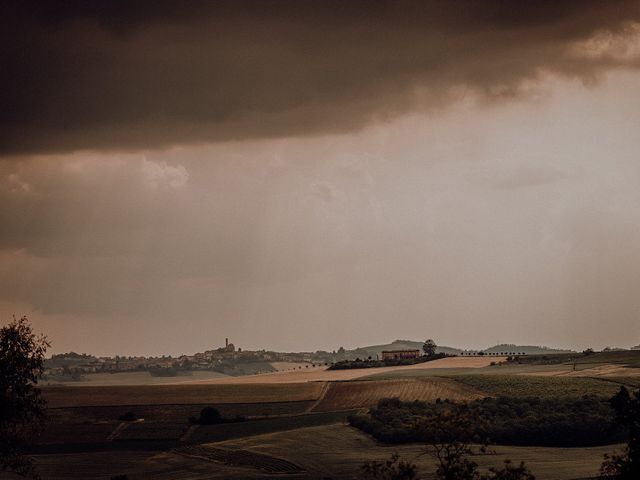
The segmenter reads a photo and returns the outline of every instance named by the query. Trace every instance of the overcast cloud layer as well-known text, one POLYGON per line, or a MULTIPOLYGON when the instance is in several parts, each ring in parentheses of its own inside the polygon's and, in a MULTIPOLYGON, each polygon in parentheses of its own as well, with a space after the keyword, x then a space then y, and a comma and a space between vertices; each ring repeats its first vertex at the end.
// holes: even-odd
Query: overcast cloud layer
POLYGON ((504 341, 574 347, 640 344, 640 163, 640 3, 635 1, 588 2, 419 2, 413 3, 287 2, 4 2, 0 8, 0 324, 23 313, 52 338, 54 352, 73 350, 104 354, 191 353, 223 344, 225 336, 244 348, 294 350, 334 349, 406 338, 434 337, 438 343, 477 348, 504 341))
POLYGON ((477 94, 489 100, 509 99, 527 92, 531 82, 550 72, 593 82, 602 72, 617 66, 638 67, 638 58, 627 50, 625 40, 639 33, 634 24, 640 17, 640 3, 636 0, 549 1, 472 0, 416 2, 271 1, 185 2, 171 1, 135 1, 88 2, 82 0, 59 2, 4 1, 0 7, 0 56, 3 60, 0 87, 0 153, 66 152, 81 149, 142 149, 220 140, 332 133, 341 133, 412 111, 431 111, 467 94, 477 94))

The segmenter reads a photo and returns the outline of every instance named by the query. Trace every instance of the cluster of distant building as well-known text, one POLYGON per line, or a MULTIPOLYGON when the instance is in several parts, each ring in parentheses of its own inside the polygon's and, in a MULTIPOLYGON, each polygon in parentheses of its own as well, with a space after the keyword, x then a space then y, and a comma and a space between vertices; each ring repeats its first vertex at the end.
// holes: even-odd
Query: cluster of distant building
POLYGON ((493 351, 488 352, 481 350, 478 351, 466 350, 459 353, 460 356, 523 356, 527 354, 526 352, 508 351, 499 351, 501 352, 493 351))
MULTIPOLYGON (((381 352, 381 360, 389 360, 412 359, 422 356, 422 352, 417 349, 400 349, 398 350, 386 350, 381 352)), ((526 352, 512 351, 495 352, 497 351, 486 352, 482 350, 467 350, 458 352, 458 355, 467 357, 470 356, 522 356, 526 355, 526 352)))
POLYGON ((45 376, 52 377, 65 377, 96 373, 113 373, 138 371, 189 370, 216 370, 222 367, 240 363, 263 362, 324 363, 333 361, 336 354, 322 351, 314 352, 298 352, 294 353, 266 351, 265 350, 251 351, 238 348, 226 338, 224 346, 191 355, 150 357, 140 356, 130 356, 98 357, 86 354, 68 353, 54 355, 45 361, 45 376))

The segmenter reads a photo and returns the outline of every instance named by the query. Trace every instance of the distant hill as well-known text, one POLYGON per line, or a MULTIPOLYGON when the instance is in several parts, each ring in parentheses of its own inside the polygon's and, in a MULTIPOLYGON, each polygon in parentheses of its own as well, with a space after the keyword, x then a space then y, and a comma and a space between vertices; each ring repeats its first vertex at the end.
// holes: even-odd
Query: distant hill
POLYGON ((542 346, 517 345, 513 344, 501 344, 485 349, 484 352, 487 353, 514 352, 523 353, 529 355, 546 354, 569 353, 574 353, 574 351, 565 349, 558 349, 542 346))
MULTIPOLYGON (((361 347, 351 350, 345 352, 348 357, 355 358, 366 358, 370 356, 374 358, 385 350, 394 350, 415 349, 422 350, 423 341, 401 340, 396 340, 388 344, 374 345, 361 347)), ((508 344, 501 344, 482 350, 477 350, 487 353, 515 352, 524 353, 528 355, 566 353, 573 353, 573 350, 560 349, 556 349, 543 346, 535 346, 508 344)), ((438 346, 436 352, 457 355, 461 353, 464 349, 448 346, 438 346)))
POLYGON ((633 350, 640 350, 640 345, 638 345, 631 348, 633 350))

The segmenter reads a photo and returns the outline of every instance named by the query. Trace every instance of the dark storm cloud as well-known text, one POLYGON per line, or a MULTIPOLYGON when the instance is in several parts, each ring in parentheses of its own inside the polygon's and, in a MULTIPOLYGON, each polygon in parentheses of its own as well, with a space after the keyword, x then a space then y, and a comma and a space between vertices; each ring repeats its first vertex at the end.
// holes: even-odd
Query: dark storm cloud
POLYGON ((116 149, 149 148, 230 139, 316 134, 353 130, 373 121, 412 111, 424 111, 442 106, 466 90, 491 99, 518 96, 524 83, 548 72, 590 80, 606 69, 638 63, 605 50, 583 54, 575 45, 605 31, 621 36, 640 16, 640 2, 633 0, 515 2, 470 0, 418 2, 169 2, 165 1, 105 2, 4 2, 0 8, 2 74, 0 78, 0 154, 63 152, 81 149, 116 149))

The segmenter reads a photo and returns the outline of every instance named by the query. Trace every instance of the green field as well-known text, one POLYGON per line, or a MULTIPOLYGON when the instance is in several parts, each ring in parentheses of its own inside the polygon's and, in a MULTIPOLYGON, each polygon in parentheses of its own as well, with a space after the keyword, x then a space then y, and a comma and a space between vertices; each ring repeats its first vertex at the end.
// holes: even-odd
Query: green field
POLYGON ((640 350, 632 350, 628 351, 618 351, 596 352, 586 355, 582 353, 562 354, 527 355, 518 357, 517 363, 528 365, 556 365, 561 364, 572 365, 591 366, 608 364, 621 365, 627 366, 633 368, 640 368, 640 350))

